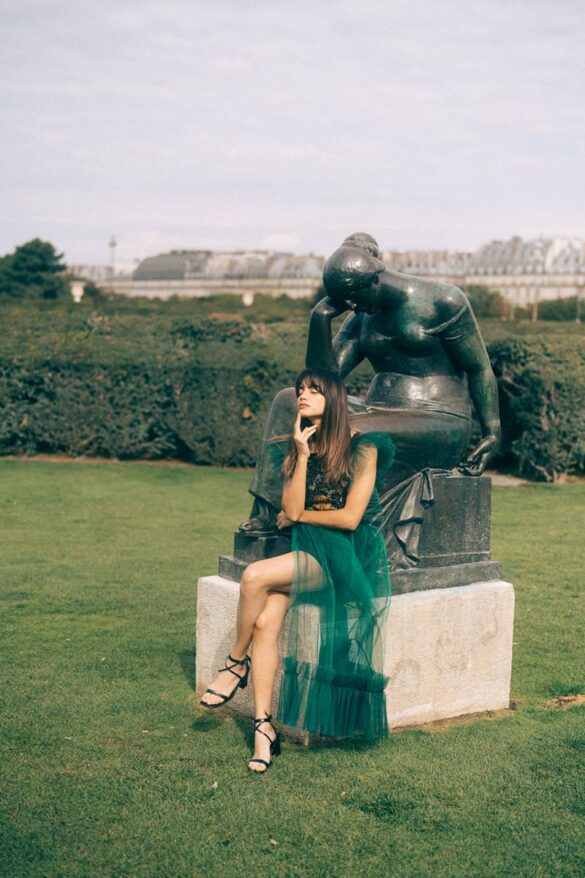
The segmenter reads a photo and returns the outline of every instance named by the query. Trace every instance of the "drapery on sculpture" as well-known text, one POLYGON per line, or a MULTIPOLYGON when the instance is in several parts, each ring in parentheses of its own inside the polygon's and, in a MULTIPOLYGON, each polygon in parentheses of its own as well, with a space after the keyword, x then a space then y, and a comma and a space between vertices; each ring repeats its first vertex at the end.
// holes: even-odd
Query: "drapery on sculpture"
MULTIPOLYGON (((394 525, 401 519, 396 507, 412 506, 413 496, 427 490, 429 471, 457 469, 465 475, 480 476, 500 443, 500 427, 497 385, 476 319, 464 293, 455 286, 394 271, 380 261, 377 241, 365 233, 350 235, 326 262, 322 279, 328 295, 312 309, 309 326, 306 366, 330 368, 344 378, 366 358, 376 371, 364 399, 349 396, 351 425, 360 432, 381 431, 390 434, 396 446, 396 456, 382 500, 394 516, 394 525), (472 427, 472 405, 481 430, 481 440, 469 451, 472 427), (331 329, 332 319, 350 310, 334 340, 331 329)), ((277 393, 269 412, 256 468, 249 490, 255 497, 250 519, 240 524, 240 530, 250 535, 265 535, 276 531, 276 516, 281 507, 282 479, 267 454, 267 442, 274 436, 290 433, 295 414, 295 391, 292 386, 277 393)), ((416 562, 416 536, 410 536, 411 546, 403 545, 405 560, 401 567, 416 562)))

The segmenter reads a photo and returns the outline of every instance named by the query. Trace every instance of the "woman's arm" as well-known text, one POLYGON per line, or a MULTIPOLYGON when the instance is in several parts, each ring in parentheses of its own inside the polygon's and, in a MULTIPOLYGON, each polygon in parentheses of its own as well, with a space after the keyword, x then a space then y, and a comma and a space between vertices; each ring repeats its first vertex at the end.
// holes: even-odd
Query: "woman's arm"
POLYGON ((282 510, 290 521, 295 522, 299 520, 305 506, 306 488, 306 477, 308 456, 300 456, 299 454, 292 477, 284 481, 282 500, 282 510))
POLYGON ((307 463, 310 452, 308 441, 317 429, 316 425, 311 425, 301 430, 301 414, 298 410, 293 429, 293 437, 297 453, 297 459, 291 479, 286 479, 283 487, 282 508, 286 516, 292 521, 298 521, 304 508, 306 495, 306 481, 307 463))
POLYGON ((318 525, 343 530, 355 530, 360 524, 373 492, 375 486, 376 474, 377 448, 374 446, 364 445, 361 450, 362 462, 358 472, 353 481, 347 495, 345 506, 338 510, 322 511, 304 510, 297 520, 303 523, 318 525))

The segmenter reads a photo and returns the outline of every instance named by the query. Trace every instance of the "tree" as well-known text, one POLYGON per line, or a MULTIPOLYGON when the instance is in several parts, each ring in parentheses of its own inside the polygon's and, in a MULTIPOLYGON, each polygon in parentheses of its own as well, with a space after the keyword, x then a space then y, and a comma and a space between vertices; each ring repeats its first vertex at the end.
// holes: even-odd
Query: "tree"
POLYGON ((496 317, 503 317, 507 312, 508 304, 503 295, 498 291, 492 291, 488 287, 481 285, 469 285, 462 288, 466 294, 472 307, 474 313, 477 318, 496 317))
POLYGON ((70 298, 71 294, 68 281, 64 274, 66 267, 63 261, 63 254, 59 254, 51 243, 36 238, 16 248, 13 253, 0 258, 0 297, 16 299, 43 299, 50 300, 70 298))

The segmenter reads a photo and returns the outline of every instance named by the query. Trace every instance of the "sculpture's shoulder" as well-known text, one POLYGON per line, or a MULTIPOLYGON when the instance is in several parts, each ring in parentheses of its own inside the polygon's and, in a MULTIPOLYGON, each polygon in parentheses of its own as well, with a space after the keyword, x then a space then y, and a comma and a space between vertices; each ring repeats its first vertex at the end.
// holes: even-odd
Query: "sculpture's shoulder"
MULTIPOLYGON (((468 299, 463 290, 453 284, 441 282, 430 278, 420 278, 412 276, 412 285, 406 291, 414 293, 410 307, 407 302, 406 313, 417 313, 424 326, 427 334, 437 335, 453 321, 468 315, 474 320, 473 313, 468 299)), ((403 278, 410 277, 403 274, 403 278)))
POLYGON ((458 313, 465 310, 470 309, 469 300, 463 291, 454 285, 450 284, 441 284, 438 289, 435 301, 437 316, 442 320, 446 320, 458 313))
POLYGON ((428 333, 446 338, 451 337, 458 337, 462 334, 467 335, 479 330, 468 298, 462 290, 452 284, 441 284, 435 299, 435 323, 428 333))

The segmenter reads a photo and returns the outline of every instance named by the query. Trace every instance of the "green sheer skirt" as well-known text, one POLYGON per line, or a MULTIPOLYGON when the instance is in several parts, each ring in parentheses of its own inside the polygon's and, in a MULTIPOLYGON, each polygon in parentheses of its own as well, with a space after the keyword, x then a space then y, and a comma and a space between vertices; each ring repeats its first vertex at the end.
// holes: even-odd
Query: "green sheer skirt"
POLYGON ((357 435, 352 441, 354 473, 359 465, 361 447, 374 444, 378 450, 376 487, 361 523, 352 531, 299 523, 293 527, 291 549, 296 559, 288 612, 288 638, 282 677, 277 718, 282 723, 299 730, 337 738, 357 738, 372 741, 388 735, 386 696, 388 677, 384 675, 385 636, 391 594, 391 584, 384 539, 381 530, 378 484, 392 463, 394 446, 389 436, 383 432, 357 435))

